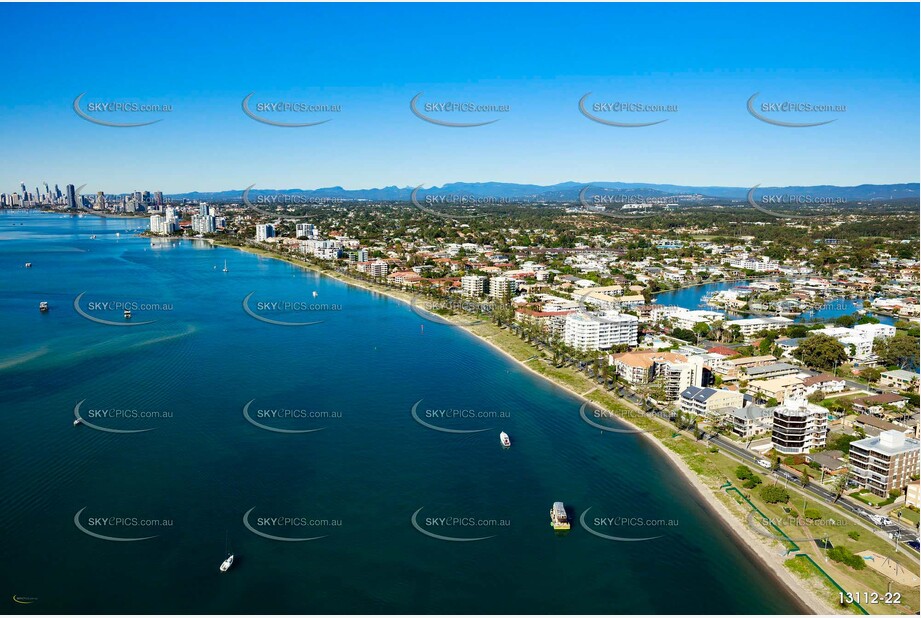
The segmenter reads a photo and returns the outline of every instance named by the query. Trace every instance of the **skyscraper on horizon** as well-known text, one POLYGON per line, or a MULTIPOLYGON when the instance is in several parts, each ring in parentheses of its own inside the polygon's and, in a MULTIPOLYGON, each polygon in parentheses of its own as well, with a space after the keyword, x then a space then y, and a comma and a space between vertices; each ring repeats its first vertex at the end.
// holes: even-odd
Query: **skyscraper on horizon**
POLYGON ((66 185, 67 197, 67 207, 72 209, 77 207, 77 200, 76 195, 75 188, 73 184, 66 185))

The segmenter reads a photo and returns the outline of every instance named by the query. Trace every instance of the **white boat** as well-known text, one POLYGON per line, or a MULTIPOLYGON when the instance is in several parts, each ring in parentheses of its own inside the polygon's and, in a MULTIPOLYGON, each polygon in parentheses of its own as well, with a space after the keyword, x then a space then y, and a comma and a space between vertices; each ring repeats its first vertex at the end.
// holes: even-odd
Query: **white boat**
POLYGON ((313 291, 312 295, 314 298, 318 297, 318 293, 317 291, 313 291))
POLYGON ((94 234, 93 236, 92 234, 90 238, 92 239, 96 239, 97 237, 98 236, 94 234))
POLYGON ((503 446, 507 448, 511 446, 511 442, 509 437, 507 433, 503 431, 504 432, 500 432, 500 440, 503 446))
POLYGON ((571 526, 563 502, 554 502, 550 511, 552 527, 556 530, 569 530, 571 526))
POLYGON ((223 271, 224 272, 228 272, 227 261, 225 260, 223 271))
POLYGON ((49 310, 49 306, 47 301, 41 301, 39 305, 40 312, 46 312, 49 310))
POLYGON ((30 268, 32 267, 32 263, 30 262, 26 262, 25 264, 25 268, 30 268))
POLYGON ((126 309, 123 314, 125 319, 131 319, 132 315, 131 311, 126 309))
POLYGON ((82 423, 82 419, 78 418, 73 421, 73 425, 76 426, 80 425, 82 423))
POLYGON ((234 555, 230 554, 223 562, 220 567, 220 572, 227 572, 231 567, 233 563, 234 559, 234 555))

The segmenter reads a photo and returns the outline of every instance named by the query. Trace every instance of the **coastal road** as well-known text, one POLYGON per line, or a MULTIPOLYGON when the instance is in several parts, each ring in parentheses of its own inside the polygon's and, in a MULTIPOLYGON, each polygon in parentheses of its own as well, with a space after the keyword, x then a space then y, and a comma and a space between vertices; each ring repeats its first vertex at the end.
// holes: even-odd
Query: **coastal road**
MULTIPOLYGON (((797 488, 846 511, 868 524, 874 529, 889 535, 898 535, 900 542, 905 543, 912 541, 918 542, 918 531, 896 523, 879 525, 871 519, 871 512, 843 498, 836 501, 834 493, 815 483, 811 483, 803 488, 797 475, 786 470, 780 469, 770 473, 787 482, 794 484, 797 488)), ((710 435, 707 440, 745 462, 757 463, 762 457, 717 435, 710 435)))

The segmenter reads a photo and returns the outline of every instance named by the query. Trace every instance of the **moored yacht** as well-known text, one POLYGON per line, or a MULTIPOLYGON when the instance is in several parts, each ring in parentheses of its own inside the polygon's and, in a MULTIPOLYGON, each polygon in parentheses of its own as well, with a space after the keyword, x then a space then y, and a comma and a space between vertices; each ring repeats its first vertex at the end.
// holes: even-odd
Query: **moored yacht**
POLYGON ((49 308, 48 302, 46 301, 41 301, 39 305, 40 312, 47 312, 49 308))
POLYGON ((126 309, 125 311, 124 309, 124 318, 127 319, 131 319, 132 315, 130 310, 126 309))
POLYGON ((500 440, 503 446, 507 448, 511 446, 511 442, 509 437, 507 433, 503 431, 504 432, 500 432, 500 440))
POLYGON ((231 567, 233 563, 234 559, 234 555, 230 554, 223 562, 220 567, 220 572, 227 572, 231 567))

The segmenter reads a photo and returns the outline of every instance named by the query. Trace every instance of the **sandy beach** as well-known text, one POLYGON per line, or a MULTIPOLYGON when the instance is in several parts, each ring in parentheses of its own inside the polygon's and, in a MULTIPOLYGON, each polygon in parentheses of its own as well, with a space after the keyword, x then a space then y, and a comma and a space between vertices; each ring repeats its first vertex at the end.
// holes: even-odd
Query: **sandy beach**
MULTIPOLYGON (((782 564, 786 558, 779 556, 776 547, 772 548, 765 539, 754 532, 717 497, 721 489, 708 487, 687 465, 680 456, 647 432, 640 432, 695 489, 703 507, 710 511, 749 556, 762 565, 766 575, 787 588, 791 595, 800 602, 803 614, 841 614, 846 612, 832 606, 817 595, 782 564)), ((426 311, 412 302, 414 295, 407 292, 385 288, 349 278, 334 270, 325 270, 312 264, 253 247, 233 245, 213 242, 215 245, 239 249, 253 254, 283 261, 336 279, 344 283, 382 294, 412 306, 415 311, 426 311)), ((560 388, 577 398, 593 405, 597 404, 566 385, 537 371, 494 342, 476 332, 473 327, 461 322, 456 316, 443 316, 432 314, 440 321, 449 322, 485 344, 526 370, 560 388)), ((635 428, 640 429, 628 420, 618 415, 618 420, 635 428)), ((625 406, 636 409, 630 401, 620 400, 625 406)))

